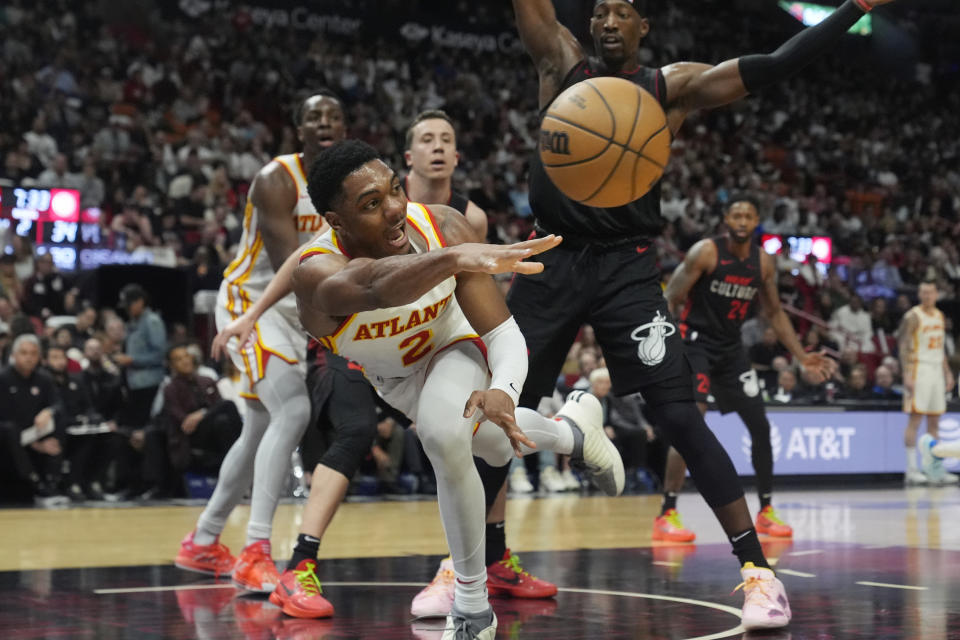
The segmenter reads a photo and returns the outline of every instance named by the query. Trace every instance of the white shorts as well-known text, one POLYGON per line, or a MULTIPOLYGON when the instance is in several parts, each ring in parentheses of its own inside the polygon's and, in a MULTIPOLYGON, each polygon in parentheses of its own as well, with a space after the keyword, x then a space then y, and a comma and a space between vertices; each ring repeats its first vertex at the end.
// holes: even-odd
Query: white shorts
POLYGON ((905 391, 903 410, 908 413, 931 415, 940 415, 946 412, 946 389, 944 373, 942 364, 918 363, 915 370, 914 379, 914 390, 913 395, 905 391))
MULTIPOLYGON (((308 338, 300 326, 293 323, 275 309, 271 308, 261 316, 256 325, 254 340, 250 340, 244 349, 240 350, 236 338, 230 340, 226 348, 233 363, 240 371, 244 379, 239 386, 241 396, 245 398, 256 399, 255 385, 267 376, 269 358, 275 357, 299 368, 304 376, 306 375, 306 364, 305 360, 308 338)), ((217 331, 221 330, 238 316, 227 308, 226 288, 222 286, 218 294, 215 316, 217 331)))
MULTIPOLYGON (((382 379, 368 374, 368 378, 382 398, 390 405, 404 414, 413 422, 417 422, 417 409, 421 393, 430 367, 429 362, 406 377, 382 379)), ((475 344, 481 340, 475 337, 457 338, 439 349, 430 362, 440 353, 456 345, 466 342, 475 344)), ((485 352, 479 348, 470 347, 467 351, 476 356, 477 364, 486 368, 485 352)), ((465 405, 469 396, 463 398, 465 405)))

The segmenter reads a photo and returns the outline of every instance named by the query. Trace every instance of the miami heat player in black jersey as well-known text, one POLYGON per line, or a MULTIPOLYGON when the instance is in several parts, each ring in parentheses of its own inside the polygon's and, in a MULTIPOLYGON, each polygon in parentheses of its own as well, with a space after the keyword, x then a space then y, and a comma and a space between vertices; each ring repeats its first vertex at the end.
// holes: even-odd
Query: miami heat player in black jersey
MULTIPOLYGON (((759 222, 757 206, 751 198, 734 195, 724 217, 728 232, 725 236, 702 240, 693 246, 670 280, 665 293, 672 313, 682 305, 681 329, 687 348, 687 355, 694 373, 693 388, 701 412, 705 412, 709 397, 713 397, 722 413, 737 412, 750 432, 752 443, 751 457, 756 474, 761 507, 756 524, 757 532, 782 537, 792 537, 792 529, 780 520, 771 505, 773 465, 769 425, 765 413, 757 374, 752 368, 741 341, 740 330, 745 320, 755 313, 757 304, 762 302, 762 310, 781 341, 795 358, 815 378, 832 374, 833 362, 818 354, 805 353, 789 319, 781 307, 776 286, 776 271, 773 259, 761 250, 753 237, 759 222)), ((676 511, 676 494, 682 487, 685 474, 683 459, 671 449, 665 475, 665 493, 662 511, 654 525, 654 539, 687 542, 694 540, 694 534, 683 527, 676 511)))
MULTIPOLYGON (((696 409, 690 383, 691 375, 678 330, 666 307, 659 284, 659 273, 650 240, 661 230, 658 188, 625 207, 603 210, 582 206, 565 198, 545 176, 534 152, 530 160, 530 203, 540 231, 564 234, 564 244, 543 256, 544 273, 516 279, 507 302, 525 337, 530 354, 530 368, 520 405, 535 408, 541 396, 550 394, 569 348, 583 322, 592 324, 610 371, 614 394, 621 395, 640 391, 666 437, 685 458, 698 488, 717 516, 743 569, 742 578, 752 586, 744 607, 742 621, 746 629, 783 627, 791 617, 784 590, 766 562, 733 464, 696 409)), ((578 39, 558 19, 552 0, 512 0, 520 38, 539 75, 539 109, 545 109, 567 87, 590 76, 618 76, 638 84, 655 96, 663 107, 672 135, 677 133, 686 117, 697 110, 719 107, 786 79, 816 56, 827 51, 870 9, 888 0, 849 0, 823 22, 800 32, 771 54, 742 56, 714 65, 683 61, 647 70, 641 62, 641 44, 651 29, 646 0, 595 0, 589 24, 595 57, 588 57, 578 39)))

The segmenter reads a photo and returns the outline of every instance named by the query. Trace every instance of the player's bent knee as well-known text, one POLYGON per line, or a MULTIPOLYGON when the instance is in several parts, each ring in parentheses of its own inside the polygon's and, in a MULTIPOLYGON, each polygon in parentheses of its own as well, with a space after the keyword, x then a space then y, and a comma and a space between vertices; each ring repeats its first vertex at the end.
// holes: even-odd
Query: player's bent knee
POLYGON ((370 449, 376 436, 376 421, 362 421, 338 426, 335 440, 321 458, 320 464, 340 473, 348 478, 352 478, 370 449))

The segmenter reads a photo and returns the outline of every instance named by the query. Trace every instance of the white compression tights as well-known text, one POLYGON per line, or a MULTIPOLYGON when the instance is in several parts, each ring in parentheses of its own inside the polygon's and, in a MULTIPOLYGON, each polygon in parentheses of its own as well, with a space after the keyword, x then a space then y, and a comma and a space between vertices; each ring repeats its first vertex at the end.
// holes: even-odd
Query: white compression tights
MULTIPOLYGON (((463 418, 464 406, 472 391, 486 388, 489 381, 486 367, 478 350, 471 343, 461 343, 437 355, 425 380, 417 405, 417 433, 436 473, 439 508, 457 579, 456 606, 462 612, 486 610, 486 597, 482 590, 486 580, 485 559, 485 502, 483 486, 472 459, 475 454, 494 466, 502 466, 510 460, 513 450, 502 429, 486 420, 474 435, 475 418, 463 418), (471 601, 462 583, 477 585, 483 594, 482 607, 471 601)), ((516 414, 518 425, 539 449, 571 453, 574 437, 567 423, 550 420, 528 409, 517 409, 516 414)))
POLYGON ((231 511, 240 501, 253 479, 250 517, 247 530, 247 544, 257 540, 270 539, 273 518, 283 485, 290 470, 291 454, 301 440, 310 417, 310 401, 301 369, 273 356, 269 361, 265 377, 254 388, 261 401, 247 401, 247 410, 241 434, 230 449, 221 466, 216 488, 198 522, 195 540, 198 544, 209 544, 211 536, 220 535, 231 511))

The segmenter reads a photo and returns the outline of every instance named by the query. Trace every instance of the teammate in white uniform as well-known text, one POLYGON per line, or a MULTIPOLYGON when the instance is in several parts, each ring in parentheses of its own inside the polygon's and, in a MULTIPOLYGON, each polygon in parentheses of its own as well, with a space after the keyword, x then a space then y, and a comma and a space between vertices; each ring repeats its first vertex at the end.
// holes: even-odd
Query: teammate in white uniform
POLYGON ((918 289, 919 304, 905 313, 900 332, 900 353, 905 389, 903 409, 909 416, 904 438, 907 458, 906 484, 932 483, 937 484, 958 482, 957 476, 943 470, 941 465, 932 464, 928 452, 932 442, 938 437, 939 418, 946 410, 946 393, 953 388, 954 380, 945 356, 945 321, 943 313, 936 307, 937 289, 935 282, 923 282, 918 289), (927 419, 927 430, 920 447, 924 455, 924 472, 917 469, 917 436, 919 425, 925 415, 927 419))
MULTIPOLYGON (((243 431, 227 455, 221 467, 217 486, 195 529, 183 541, 175 563, 182 568, 218 574, 233 573, 234 582, 249 590, 271 593, 280 579, 270 553, 270 538, 274 513, 290 466, 290 455, 302 437, 310 416, 310 405, 305 382, 306 339, 298 319, 294 297, 286 296, 256 322, 254 339, 241 345, 234 340, 227 345, 230 356, 245 378, 241 395, 247 400, 243 431), (246 546, 236 561, 218 539, 228 516, 249 488, 252 477, 253 485, 246 546)), ((326 93, 308 96, 298 107, 295 120, 304 152, 277 157, 258 172, 251 185, 238 255, 225 271, 218 297, 216 320, 219 329, 238 317, 261 296, 275 272, 290 254, 324 228, 324 220, 313 207, 306 189, 308 169, 321 150, 345 138, 345 116, 339 99, 326 93)))
POLYGON ((455 599, 443 640, 493 639, 497 622, 487 599, 484 557, 485 504, 483 488, 471 457, 477 455, 496 465, 505 465, 515 451, 519 456, 536 448, 568 453, 585 460, 606 492, 615 495, 623 490, 623 466, 616 451, 603 432, 600 403, 587 393, 572 396, 555 420, 515 406, 527 374, 526 344, 490 274, 504 272, 537 273, 543 266, 521 260, 559 244, 553 236, 505 247, 471 243, 474 233, 460 214, 446 206, 426 207, 408 202, 396 173, 379 159, 375 150, 360 141, 344 141, 321 154, 310 173, 309 194, 332 228, 306 249, 292 280, 304 328, 337 352, 363 366, 367 376, 383 397, 417 423, 417 431, 437 475, 439 507, 457 579, 455 599))

